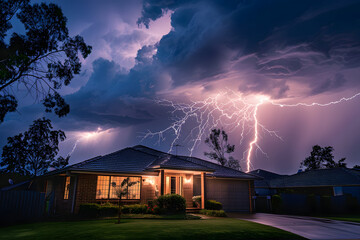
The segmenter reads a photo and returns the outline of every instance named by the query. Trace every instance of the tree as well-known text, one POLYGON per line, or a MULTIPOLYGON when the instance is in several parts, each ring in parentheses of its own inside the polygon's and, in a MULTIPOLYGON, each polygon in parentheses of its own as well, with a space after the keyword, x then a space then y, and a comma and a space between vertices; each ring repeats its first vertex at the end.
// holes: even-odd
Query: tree
POLYGON ((86 45, 82 37, 78 35, 74 37, 69 36, 66 24, 67 20, 63 14, 61 8, 54 4, 47 4, 43 3, 30 5, 29 0, 0 0, 0 7, 1 11, 0 18, 0 123, 4 120, 5 116, 8 112, 13 112, 17 109, 18 102, 15 95, 16 89, 25 89, 38 100, 42 101, 46 112, 53 112, 60 117, 65 116, 70 110, 69 106, 58 92, 61 87, 70 83, 75 74, 80 74, 81 64, 79 57, 79 52, 85 59, 91 52, 91 46, 86 45), (16 16, 24 26, 25 30, 24 35, 13 32, 7 44, 6 38, 7 33, 12 27, 11 20, 16 16))
POLYGON ((347 158, 343 158, 336 162, 334 161, 334 157, 332 153, 334 149, 332 148, 334 147, 328 146, 323 148, 318 145, 314 145, 311 152, 310 156, 306 158, 302 163, 301 161, 301 167, 305 167, 305 171, 317 169, 330 168, 342 167, 346 167, 346 163, 344 162, 347 158))
POLYGON ((353 169, 360 169, 360 165, 355 165, 354 164, 353 169))
POLYGON ((34 121, 28 130, 13 137, 8 137, 8 143, 3 147, 2 158, 0 165, 1 167, 5 167, 5 172, 14 173, 19 173, 22 175, 38 176, 43 174, 48 171, 49 167, 58 169, 68 165, 69 157, 64 158, 62 157, 55 158, 59 150, 58 146, 60 142, 65 140, 66 137, 64 132, 60 130, 50 130, 53 128, 49 119, 42 118, 34 121))
POLYGON ((118 204, 119 208, 118 213, 118 221, 117 223, 119 224, 121 220, 121 209, 122 197, 126 196, 128 193, 128 188, 137 183, 139 182, 129 182, 130 180, 130 178, 128 177, 124 179, 118 187, 116 183, 117 182, 112 182, 111 185, 115 190, 115 193, 118 198, 118 204))
POLYGON ((206 138, 205 142, 213 151, 208 152, 204 152, 204 155, 208 157, 213 160, 216 160, 220 165, 229 167, 237 170, 241 170, 241 168, 239 162, 231 156, 225 156, 234 152, 235 148, 235 145, 232 145, 228 143, 228 137, 227 133, 223 130, 217 129, 212 129, 210 135, 206 138))

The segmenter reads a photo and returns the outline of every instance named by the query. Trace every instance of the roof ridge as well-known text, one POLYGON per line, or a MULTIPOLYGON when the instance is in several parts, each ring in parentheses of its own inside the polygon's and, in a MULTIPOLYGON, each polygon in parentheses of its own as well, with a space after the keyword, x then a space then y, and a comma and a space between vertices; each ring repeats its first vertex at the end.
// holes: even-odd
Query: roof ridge
MULTIPOLYGON (((252 175, 253 174, 246 173, 242 171, 231 168, 227 166, 223 166, 219 164, 208 161, 197 157, 189 156, 181 156, 179 157, 190 158, 194 158, 204 162, 219 166, 220 167, 226 168, 231 170, 246 174, 252 175)), ((185 159, 185 160, 190 162, 190 161, 185 159)))

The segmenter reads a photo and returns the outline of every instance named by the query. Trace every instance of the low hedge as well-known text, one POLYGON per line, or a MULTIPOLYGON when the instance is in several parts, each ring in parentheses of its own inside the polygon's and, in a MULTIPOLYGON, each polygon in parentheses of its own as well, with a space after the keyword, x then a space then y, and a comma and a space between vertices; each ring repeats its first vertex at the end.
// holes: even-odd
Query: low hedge
MULTIPOLYGON (((79 210, 79 215, 80 215, 87 218, 106 217, 110 217, 117 216, 119 207, 117 205, 111 204, 106 204, 102 205, 94 203, 87 203, 85 204, 81 204, 79 210)), ((127 214, 146 214, 148 213, 153 214, 155 213, 154 208, 148 208, 148 206, 144 204, 134 204, 132 205, 126 205, 122 206, 122 213, 127 214)))
POLYGON ((205 203, 205 209, 212 210, 221 210, 222 208, 222 204, 220 202, 213 200, 206 200, 205 203))
POLYGON ((225 212, 222 210, 211 210, 203 209, 198 213, 202 214, 215 217, 225 217, 227 216, 225 212))

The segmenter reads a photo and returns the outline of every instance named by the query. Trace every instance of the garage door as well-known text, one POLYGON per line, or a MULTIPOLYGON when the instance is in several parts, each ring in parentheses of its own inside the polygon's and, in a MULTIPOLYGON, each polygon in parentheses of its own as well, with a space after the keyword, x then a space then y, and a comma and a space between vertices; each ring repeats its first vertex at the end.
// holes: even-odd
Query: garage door
POLYGON ((234 180, 216 179, 212 179, 206 178, 206 195, 207 199, 215 200, 221 202, 225 211, 244 212, 249 212, 249 188, 248 181, 234 180))

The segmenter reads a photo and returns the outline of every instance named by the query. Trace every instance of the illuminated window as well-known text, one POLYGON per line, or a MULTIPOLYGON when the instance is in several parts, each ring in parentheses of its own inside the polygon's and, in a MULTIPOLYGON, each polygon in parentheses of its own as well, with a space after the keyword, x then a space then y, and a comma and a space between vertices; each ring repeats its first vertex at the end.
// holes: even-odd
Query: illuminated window
MULTIPOLYGON (((126 178, 127 177, 109 176, 98 176, 97 188, 97 192, 96 199, 117 199, 117 192, 122 183, 126 178), (114 184, 117 187, 113 187, 114 184)), ((125 186, 126 189, 127 187, 127 194, 124 196, 122 196, 122 199, 140 199, 140 191, 141 177, 129 177, 129 182, 135 182, 135 184, 129 187, 125 186)))
POLYGON ((98 176, 97 182, 96 199, 108 199, 109 189, 110 176, 98 176))
POLYGON ((64 199, 68 199, 69 198, 70 186, 70 176, 67 176, 65 182, 65 188, 64 195, 64 199))

